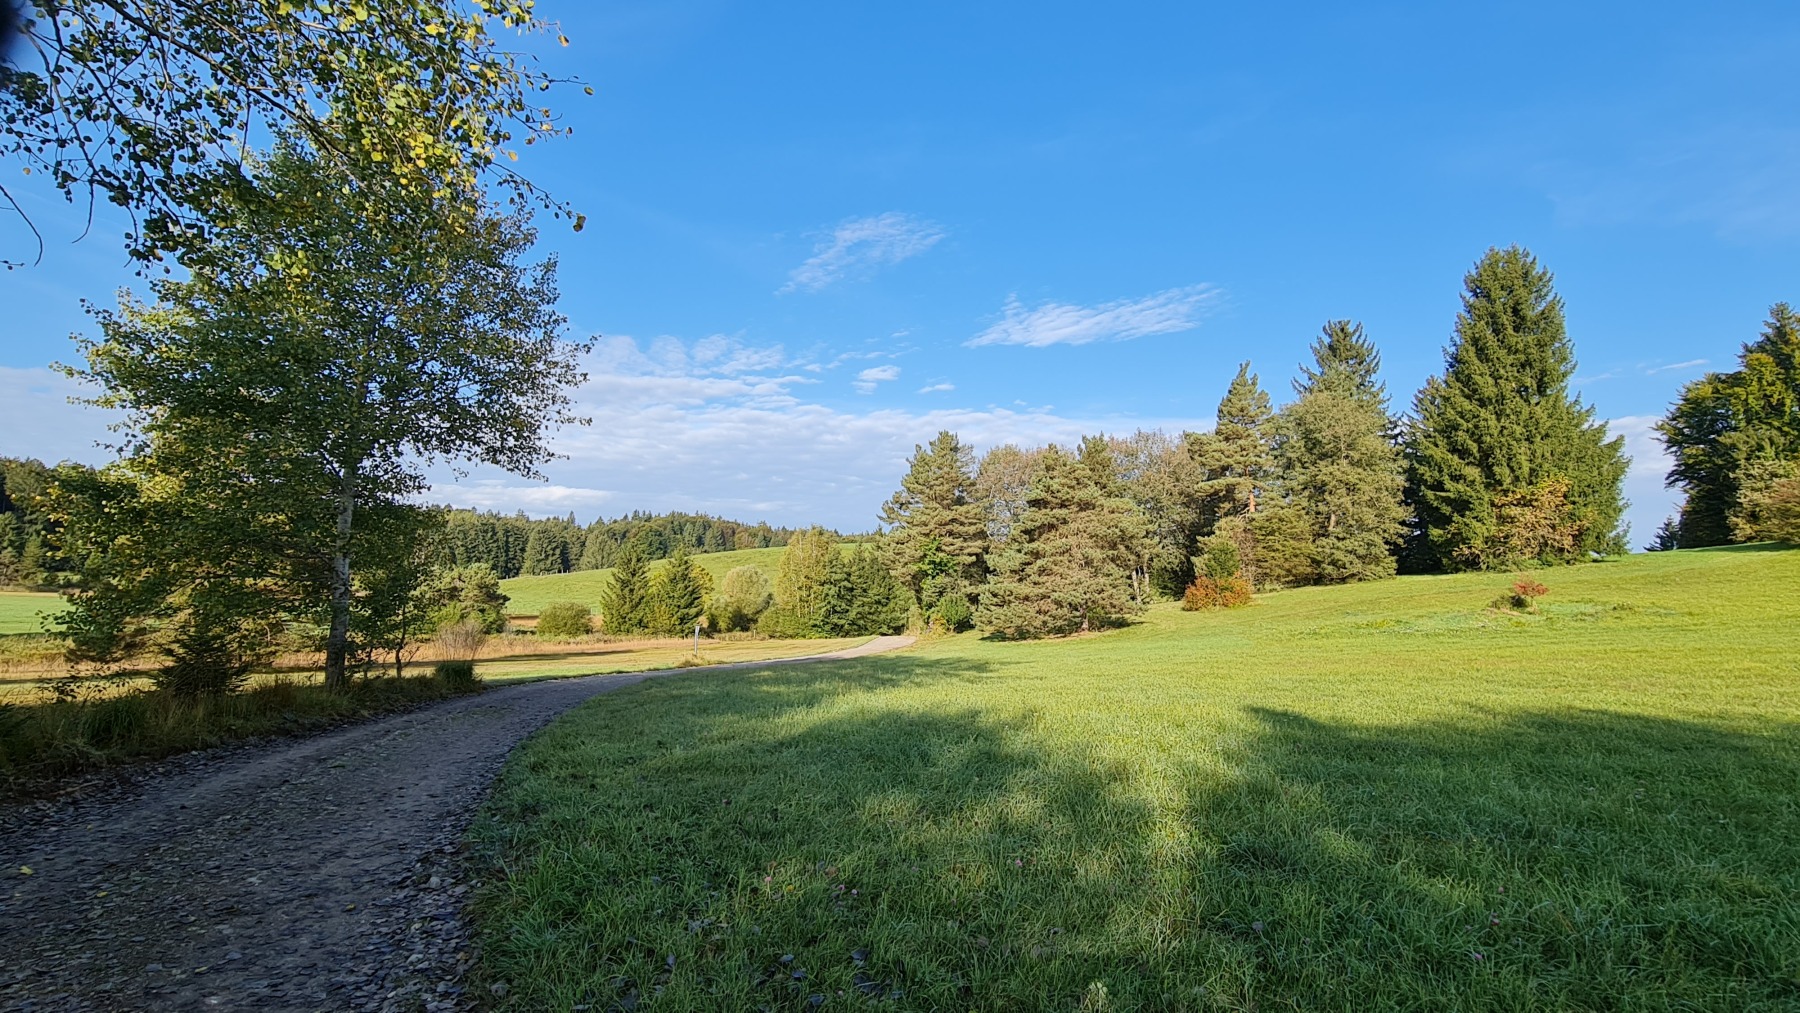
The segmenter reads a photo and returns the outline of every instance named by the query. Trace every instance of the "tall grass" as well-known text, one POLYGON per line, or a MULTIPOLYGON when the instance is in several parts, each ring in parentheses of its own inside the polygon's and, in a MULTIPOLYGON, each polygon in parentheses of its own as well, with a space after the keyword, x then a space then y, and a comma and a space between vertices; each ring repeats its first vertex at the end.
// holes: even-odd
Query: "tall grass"
POLYGON ((112 694, 90 691, 71 699, 52 699, 30 704, 0 703, 0 795, 28 792, 66 776, 130 761, 152 759, 254 737, 301 734, 348 721, 396 711, 480 690, 480 680, 427 677, 376 677, 359 679, 343 692, 279 677, 232 694, 186 698, 161 691, 134 689, 112 694))

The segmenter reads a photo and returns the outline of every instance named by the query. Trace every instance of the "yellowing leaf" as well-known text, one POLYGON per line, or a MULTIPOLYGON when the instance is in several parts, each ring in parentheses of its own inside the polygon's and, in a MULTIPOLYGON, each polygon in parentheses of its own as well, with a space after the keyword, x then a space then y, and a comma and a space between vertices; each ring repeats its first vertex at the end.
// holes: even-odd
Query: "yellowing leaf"
POLYGON ((29 876, 33 874, 33 870, 28 866, 20 866, 19 870, 19 874, 25 876, 29 876))

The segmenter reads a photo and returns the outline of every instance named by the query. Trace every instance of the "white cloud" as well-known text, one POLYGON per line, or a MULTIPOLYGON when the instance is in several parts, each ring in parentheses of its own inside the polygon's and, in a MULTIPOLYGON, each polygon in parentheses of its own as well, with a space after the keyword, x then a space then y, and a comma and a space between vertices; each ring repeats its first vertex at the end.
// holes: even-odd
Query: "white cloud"
POLYGON ((112 459, 112 453, 100 446, 118 439, 107 427, 119 418, 119 414, 69 402, 70 397, 92 396, 93 391, 48 368, 17 368, 0 366, 0 456, 36 458, 49 463, 66 460, 98 465, 112 459))
POLYGON ((936 383, 920 388, 918 393, 923 394, 953 391, 956 389, 954 384, 948 383, 936 383))
POLYGON ((859 372, 853 385, 859 393, 867 394, 872 393, 880 382, 897 380, 901 373, 900 367, 891 365, 883 366, 866 368, 859 372))
POLYGON ((1166 290, 1143 298, 1119 300, 1090 307, 1050 302, 1029 310, 1015 297, 1007 298, 1003 319, 968 341, 965 346, 1012 345, 1043 347, 1059 344, 1083 344, 1099 341, 1116 341, 1195 329, 1205 308, 1219 298, 1221 290, 1209 285, 1193 285, 1166 290))
POLYGON ((935 223, 900 212, 888 212, 877 216, 847 220, 836 227, 829 236, 817 246, 814 255, 790 273, 789 281, 778 292, 817 291, 845 278, 863 274, 878 266, 894 264, 926 252, 944 237, 945 231, 935 223))
POLYGON ((1648 375, 1668 371, 1690 369, 1707 365, 1710 360, 1702 359, 1697 359, 1655 367, 1645 371, 1648 375))
POLYGON ((1663 520, 1678 510, 1681 494, 1665 487, 1664 481, 1672 462, 1653 427, 1661 418, 1657 416, 1625 416, 1606 421, 1609 435, 1625 437, 1625 451, 1631 461, 1624 483, 1624 494, 1629 503, 1626 514, 1631 530, 1631 543, 1634 549, 1647 543, 1663 520))

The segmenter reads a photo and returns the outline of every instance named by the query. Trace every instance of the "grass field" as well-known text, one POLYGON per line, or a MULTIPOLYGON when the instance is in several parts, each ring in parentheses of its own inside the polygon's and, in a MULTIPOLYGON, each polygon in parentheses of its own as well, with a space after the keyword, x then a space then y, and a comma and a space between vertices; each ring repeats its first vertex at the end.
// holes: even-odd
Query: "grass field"
MULTIPOLYGON (((569 601, 587 604, 597 609, 603 595, 610 585, 612 569, 606 569, 513 578, 501 582, 502 590, 511 598, 507 609, 511 615, 536 616, 543 606, 552 602, 569 601)), ((762 571, 773 581, 779 569, 784 547, 775 547, 701 554, 690 557, 713 576, 716 584, 730 570, 739 566, 753 566, 762 571)), ((667 560, 657 560, 649 564, 652 572, 664 566, 667 560)), ((840 543, 840 551, 853 551, 856 543, 840 543)))
POLYGON ((0 636, 15 634, 30 634, 46 632, 39 613, 57 611, 61 606, 61 599, 57 594, 22 592, 0 592, 0 636))
MULTIPOLYGON (((502 591, 510 597, 509 614, 526 616, 537 615, 545 604, 568 601, 587 604, 598 609, 602 596, 610 586, 612 569, 604 569, 512 578, 501 582, 502 591)), ((762 570, 773 580, 785 548, 775 547, 700 554, 691 557, 718 581, 730 570, 738 566, 750 565, 762 570)), ((649 563, 653 572, 666 564, 666 559, 649 563)))
POLYGON ((678 676, 595 699, 516 752, 473 838, 497 866, 477 900, 484 986, 504 982, 507 1009, 829 1010, 881 1005, 904 1010, 1796 1010, 1800 994, 1800 552, 1747 548, 1652 555, 1536 574, 1552 589, 1540 617, 1508 617, 1484 609, 1510 582, 1504 575, 1431 577, 1269 595, 1235 613, 1188 614, 1165 606, 1131 629, 1059 643, 1007 644, 960 637, 888 656, 803 667, 678 676))

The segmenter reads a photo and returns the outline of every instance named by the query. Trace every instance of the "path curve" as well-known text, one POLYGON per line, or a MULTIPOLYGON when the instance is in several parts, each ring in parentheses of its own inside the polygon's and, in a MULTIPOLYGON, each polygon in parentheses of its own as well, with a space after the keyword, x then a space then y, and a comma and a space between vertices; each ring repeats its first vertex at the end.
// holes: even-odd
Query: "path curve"
MULTIPOLYGON (((182 757, 149 769, 127 785, 80 800, 0 808, 0 1011, 207 1010, 452 1010, 469 1008, 458 983, 469 959, 461 909, 470 885, 458 881, 460 841, 510 750, 553 718, 597 694, 686 669, 521 683, 304 739, 182 757)), ((705 667, 706 672, 859 657, 909 646, 911 637, 882 637, 847 650, 798 658, 705 667)))

